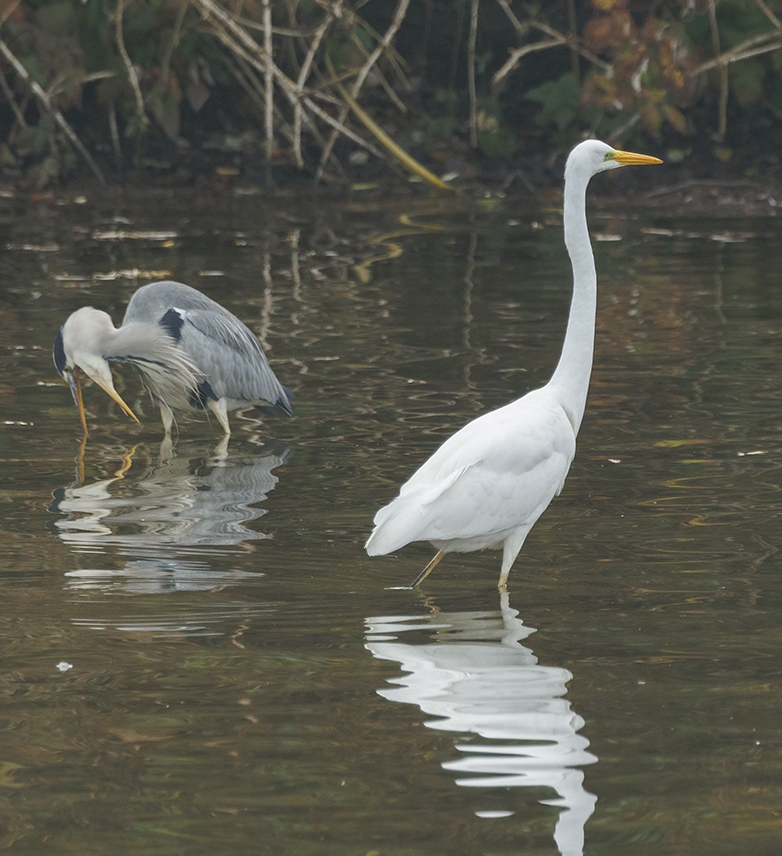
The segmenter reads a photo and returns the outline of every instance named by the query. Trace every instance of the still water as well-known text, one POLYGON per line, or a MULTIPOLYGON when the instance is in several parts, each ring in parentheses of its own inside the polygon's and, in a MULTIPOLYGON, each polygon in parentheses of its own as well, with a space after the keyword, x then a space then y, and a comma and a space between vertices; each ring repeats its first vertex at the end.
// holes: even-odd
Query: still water
POLYGON ((498 553, 449 555, 419 592, 404 589, 433 554, 426 544, 370 560, 362 550, 374 513, 441 441, 468 420, 546 381, 558 355, 571 291, 556 201, 362 200, 337 203, 238 193, 209 198, 183 193, 114 198, 0 199, 0 499, 4 516, 0 541, 0 846, 12 853, 398 856, 634 854, 778 854, 782 848, 782 587, 780 557, 782 385, 782 224, 775 219, 696 221, 666 212, 591 211, 600 285, 595 371, 577 456, 565 489, 535 527, 501 596, 498 553), (279 378, 297 394, 293 420, 235 418, 227 453, 207 419, 181 420, 173 451, 161 445, 163 427, 132 374, 122 374, 117 388, 143 421, 135 426, 95 387, 85 391, 91 434, 82 448, 72 397, 51 366, 50 345, 65 316, 86 303, 109 311, 118 323, 135 287, 165 276, 188 282, 224 303, 262 337, 279 378))

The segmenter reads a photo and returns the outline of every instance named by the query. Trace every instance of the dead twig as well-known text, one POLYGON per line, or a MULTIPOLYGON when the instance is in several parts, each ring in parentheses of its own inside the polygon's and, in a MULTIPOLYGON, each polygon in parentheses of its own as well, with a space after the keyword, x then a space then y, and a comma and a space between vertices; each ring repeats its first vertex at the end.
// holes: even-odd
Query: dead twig
POLYGON ((731 63, 739 61, 761 54, 766 53, 782 48, 782 32, 774 31, 769 31, 763 34, 749 38, 734 47, 703 63, 692 71, 695 76, 717 67, 725 67, 731 63))
POLYGON ((468 87, 470 107, 470 142, 473 149, 478 148, 477 107, 476 72, 475 66, 479 8, 480 0, 471 0, 470 17, 470 24, 468 40, 468 87))
POLYGON ((312 96, 298 91, 296 84, 287 77, 249 34, 244 31, 228 13, 211 0, 191 0, 202 12, 213 28, 215 34, 235 56, 240 57, 264 75, 270 66, 274 80, 293 107, 299 100, 310 114, 324 122, 354 142, 377 156, 381 156, 377 149, 330 115, 316 104, 312 96))
MULTIPOLYGON (((398 96, 388 80, 386 76, 380 68, 376 66, 375 73, 378 81, 383 88, 389 98, 402 113, 407 113, 407 107, 398 96)), ((352 41, 356 47, 365 57, 369 57, 369 52, 357 34, 353 32, 352 41)))
POLYGON ((144 101, 137 75, 126 49, 123 31, 123 22, 124 8, 126 0, 119 0, 115 20, 115 35, 118 49, 127 73, 128 79, 134 94, 140 126, 145 127, 149 122, 144 105, 144 101))
POLYGON ((720 79, 718 130, 720 137, 724 137, 727 129, 727 108, 729 93, 729 83, 728 68, 729 64, 782 48, 782 25, 762 0, 755 0, 776 29, 746 39, 727 51, 721 51, 721 47, 717 21, 716 0, 710 0, 708 8, 713 50, 716 55, 693 70, 692 74, 697 76, 715 68, 719 69, 720 79))
MULTIPOLYGON (((385 34, 368 57, 355 77, 351 92, 352 98, 357 99, 360 91, 368 75, 384 51, 388 49, 392 40, 401 26, 411 0, 399 0, 394 16, 385 34)), ((332 133, 322 154, 317 176, 320 176, 324 167, 330 156, 337 139, 337 135, 332 133)), ((340 111, 339 122, 344 124, 350 108, 346 106, 340 111)))
POLYGON ((274 79, 271 58, 273 54, 272 29, 271 0, 263 0, 264 44, 264 51, 267 58, 264 76, 265 96, 265 114, 264 112, 266 139, 266 179, 268 185, 271 180, 271 165, 274 151, 274 79))
POLYGON ((561 46, 565 46, 588 61, 592 65, 599 69, 605 74, 612 74, 612 66, 593 53, 585 49, 574 35, 567 35, 557 30, 544 22, 537 19, 531 19, 521 23, 510 6, 509 0, 496 0, 511 23, 520 39, 527 39, 531 28, 549 36, 549 40, 525 44, 512 51, 509 58, 495 74, 492 80, 493 88, 498 88, 509 74, 515 69, 521 59, 530 53, 561 46))
POLYGON ((770 9, 763 0, 755 0, 758 6, 777 30, 782 30, 782 23, 770 9))
POLYGON ((768 187, 750 179, 744 180, 700 179, 690 179, 675 184, 657 188, 644 194, 644 199, 651 199, 660 196, 668 195, 695 188, 714 188, 723 190, 737 188, 747 188, 760 192, 768 193, 768 187))
POLYGON ((495 74, 492 80, 493 87, 497 87, 511 71, 515 69, 519 62, 525 55, 542 50, 546 50, 553 47, 561 46, 566 43, 561 38, 557 38, 527 44, 512 51, 508 59, 503 65, 495 74))
POLYGON ((432 173, 410 155, 391 138, 357 103, 342 85, 341 83, 336 83, 337 87, 345 100, 359 119, 383 146, 390 152, 406 167, 429 183, 440 189, 453 190, 451 186, 432 173))
POLYGON ((386 32, 366 61, 356 76, 352 89, 354 99, 358 94, 370 72, 382 54, 390 49, 390 45, 402 24, 406 15, 410 0, 399 0, 394 16, 386 32))
POLYGON ((302 168, 304 164, 301 148, 301 136, 303 115, 302 100, 305 84, 309 78, 316 54, 325 35, 334 20, 334 14, 329 10, 326 18, 317 29, 311 42, 299 73, 296 85, 296 98, 293 106, 294 114, 294 141, 293 145, 294 157, 298 166, 302 168))
POLYGON ((22 109, 20 108, 4 74, 0 71, 0 88, 5 96, 7 101, 13 112, 20 127, 24 129, 28 128, 28 124, 25 119, 22 109))
POLYGON ((105 180, 101 171, 92 157, 63 115, 52 103, 50 97, 36 81, 32 79, 24 66, 10 49, 4 40, 0 38, 0 52, 7 59, 21 79, 23 79, 34 95, 45 112, 50 115, 65 134, 70 143, 83 158, 100 184, 105 185, 105 180))

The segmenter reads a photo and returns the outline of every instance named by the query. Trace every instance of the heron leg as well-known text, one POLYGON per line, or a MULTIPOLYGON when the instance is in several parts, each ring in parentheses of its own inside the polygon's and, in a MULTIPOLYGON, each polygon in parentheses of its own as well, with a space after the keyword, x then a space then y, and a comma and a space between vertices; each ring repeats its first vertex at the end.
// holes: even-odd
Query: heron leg
POLYGON ((212 411, 220 423, 226 435, 230 437, 231 431, 227 413, 227 404, 225 399, 214 400, 210 399, 207 403, 208 408, 212 411))
POLYGON ((214 459, 219 460, 224 460, 228 454, 228 448, 230 437, 227 433, 218 443, 212 453, 214 459))
POLYGON ((74 381, 70 383, 72 393, 77 406, 79 416, 83 431, 85 437, 88 433, 88 429, 82 395, 80 378, 81 376, 81 369, 77 368, 73 373, 74 381))
POLYGON ((161 416, 163 423, 166 437, 170 437, 174 420, 173 412, 170 407, 161 402, 160 406, 161 416))
POLYGON ((418 587, 434 569, 439 563, 445 555, 444 551, 440 550, 427 565, 410 586, 411 589, 418 587))

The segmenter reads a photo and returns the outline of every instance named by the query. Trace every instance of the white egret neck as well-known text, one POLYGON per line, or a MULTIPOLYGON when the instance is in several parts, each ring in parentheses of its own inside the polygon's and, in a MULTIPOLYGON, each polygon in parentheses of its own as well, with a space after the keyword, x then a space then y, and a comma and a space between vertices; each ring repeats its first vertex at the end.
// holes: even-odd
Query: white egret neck
POLYGON ((597 286, 596 268, 589 235, 586 212, 586 193, 589 182, 594 172, 589 163, 581 159, 570 157, 566 165, 564 192, 564 239, 571 262, 573 274, 573 292, 566 333, 559 361, 548 386, 563 406, 573 427, 574 432, 578 432, 584 414, 593 361, 597 286))

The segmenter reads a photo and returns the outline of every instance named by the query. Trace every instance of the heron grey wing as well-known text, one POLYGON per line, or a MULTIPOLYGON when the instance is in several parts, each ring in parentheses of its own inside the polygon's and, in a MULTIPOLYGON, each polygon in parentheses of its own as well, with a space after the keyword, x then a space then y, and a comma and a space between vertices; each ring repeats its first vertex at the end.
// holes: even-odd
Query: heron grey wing
POLYGON ((129 301, 123 321, 123 325, 136 321, 157 323, 167 311, 175 307, 186 310, 202 310, 219 315, 227 315, 231 317, 229 312, 219 304, 197 290, 182 283, 166 280, 145 285, 136 290, 129 301))
POLYGON ((227 311, 215 312, 208 309, 187 309, 173 307, 183 322, 179 331, 179 344, 192 358, 205 374, 214 392, 218 397, 256 402, 267 402, 281 406, 285 411, 289 410, 288 397, 285 390, 276 377, 256 337, 246 326, 227 311))
POLYGON ((270 367, 257 339, 245 325, 221 305, 194 288, 174 281, 161 281, 141 287, 133 294, 126 311, 123 326, 136 321, 151 322, 164 328, 179 346, 200 368, 216 397, 243 400, 249 403, 269 402, 276 411, 291 415, 288 392, 279 383, 270 367))

